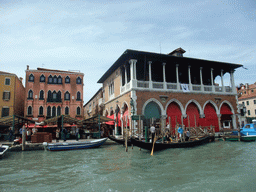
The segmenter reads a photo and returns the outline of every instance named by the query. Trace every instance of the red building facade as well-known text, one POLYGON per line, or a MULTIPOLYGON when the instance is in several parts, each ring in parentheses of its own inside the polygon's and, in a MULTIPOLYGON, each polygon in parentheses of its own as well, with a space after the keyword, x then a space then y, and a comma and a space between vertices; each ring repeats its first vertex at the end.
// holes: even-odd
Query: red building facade
POLYGON ((42 68, 32 69, 30 70, 28 65, 27 67, 26 73, 25 94, 25 103, 24 116, 30 119, 33 119, 40 122, 46 119, 61 115, 68 115, 73 118, 79 119, 79 120, 83 118, 83 78, 84 74, 79 72, 67 71, 54 70, 42 68))

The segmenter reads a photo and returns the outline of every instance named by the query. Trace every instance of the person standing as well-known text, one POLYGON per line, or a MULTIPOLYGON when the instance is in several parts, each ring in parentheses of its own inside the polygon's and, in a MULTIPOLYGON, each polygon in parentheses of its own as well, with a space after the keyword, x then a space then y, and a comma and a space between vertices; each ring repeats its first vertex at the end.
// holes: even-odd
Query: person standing
POLYGON ((150 131, 152 135, 152 144, 154 142, 155 132, 155 126, 152 124, 150 128, 150 131))
POLYGON ((9 129, 9 142, 12 142, 13 140, 13 131, 11 126, 9 129))
POLYGON ((66 136, 67 132, 66 128, 63 128, 62 132, 63 130, 63 139, 65 143, 66 140, 66 136))
POLYGON ((56 142, 59 142, 60 132, 59 128, 57 128, 56 131, 56 142))
POLYGON ((75 133, 76 139, 78 142, 79 138, 79 129, 76 125, 75 129, 75 133))
POLYGON ((178 131, 180 140, 183 141, 182 137, 183 133, 183 128, 180 126, 179 125, 178 131))

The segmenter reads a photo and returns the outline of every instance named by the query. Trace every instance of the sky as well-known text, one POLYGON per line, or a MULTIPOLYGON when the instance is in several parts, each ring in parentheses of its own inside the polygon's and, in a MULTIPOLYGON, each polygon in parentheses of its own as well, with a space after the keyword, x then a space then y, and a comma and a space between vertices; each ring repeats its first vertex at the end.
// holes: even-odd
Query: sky
MULTIPOLYGON (((235 84, 246 83, 253 84, 256 80, 256 0, 250 0, 123 0, 92 0, 43 0, 39 1, 31 0, 0 0, 0 71, 14 73, 19 77, 25 78, 25 71, 28 64, 31 70, 40 67, 51 69, 81 71, 84 75, 84 104, 90 99, 102 85, 97 83, 100 78, 123 53, 127 49, 166 54, 180 47, 187 51, 183 57, 187 57, 241 64, 245 67, 235 70, 235 84)), ((224 85, 229 84, 229 79, 225 74, 224 85)))

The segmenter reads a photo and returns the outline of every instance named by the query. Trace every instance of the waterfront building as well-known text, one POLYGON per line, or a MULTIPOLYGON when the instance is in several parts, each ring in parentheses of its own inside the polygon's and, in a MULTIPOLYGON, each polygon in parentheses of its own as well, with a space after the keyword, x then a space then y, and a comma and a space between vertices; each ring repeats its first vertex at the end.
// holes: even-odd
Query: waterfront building
POLYGON ((0 101, 0 118, 14 115, 23 116, 24 114, 24 97, 25 89, 22 83, 22 78, 18 78, 16 74, 0 71, 0 94, 2 98, 0 101))
POLYGON ((103 75, 97 82, 102 84, 102 89, 104 104, 103 116, 107 116, 114 114, 117 123, 121 120, 121 127, 116 126, 115 132, 119 134, 123 134, 123 123, 124 119, 128 119, 138 128, 142 126, 137 120, 141 117, 145 119, 143 124, 149 126, 149 122, 164 121, 160 124, 165 127, 165 123, 170 123, 172 128, 179 124, 187 127, 210 126, 214 126, 216 133, 222 129, 236 129, 238 124, 237 93, 234 80, 234 73, 235 69, 243 65, 223 62, 184 57, 185 50, 179 48, 168 54, 162 54, 131 50, 126 50, 103 75), (224 75, 229 73, 230 81, 230 85, 226 86, 224 83, 224 75), (215 82, 218 77, 220 79, 220 83, 215 82), (132 121, 131 115, 135 115, 132 121))
POLYGON ((84 106, 84 118, 87 119, 94 116, 99 114, 102 115, 103 113, 103 106, 104 108, 103 101, 104 103, 103 99, 103 95, 102 88, 100 88, 95 94, 84 106))
POLYGON ((242 122, 241 126, 247 123, 248 122, 253 122, 250 120, 255 119, 256 119, 256 83, 248 85, 250 84, 247 83, 245 84, 240 84, 240 85, 237 90, 238 96, 238 102, 242 111, 243 117, 242 115, 241 124, 242 122))
POLYGON ((73 118, 80 120, 83 118, 83 80, 84 74, 77 71, 66 71, 47 69, 43 68, 31 69, 27 66, 26 74, 25 93, 25 106, 24 113, 26 118, 40 122, 46 119, 61 115, 68 115, 73 118))

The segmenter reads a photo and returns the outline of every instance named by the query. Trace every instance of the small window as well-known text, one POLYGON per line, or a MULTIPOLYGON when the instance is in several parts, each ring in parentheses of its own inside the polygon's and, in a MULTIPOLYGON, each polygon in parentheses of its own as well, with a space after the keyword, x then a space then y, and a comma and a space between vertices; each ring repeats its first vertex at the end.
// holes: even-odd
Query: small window
POLYGON ((253 93, 254 91, 252 88, 251 92, 253 93))
POLYGON ((28 108, 28 112, 27 113, 28 115, 32 115, 32 107, 30 105, 28 108))
POLYGON ((246 101, 247 105, 249 105, 249 101, 246 101))
POLYGON ((56 100, 57 98, 57 94, 55 90, 52 95, 53 100, 56 100))
POLYGON ((82 82, 80 77, 79 76, 76 80, 77 85, 78 84, 82 84, 80 83, 82 82))
POLYGON ((252 100, 254 101, 254 104, 256 104, 256 100, 252 100))
POLYGON ((52 101, 52 94, 50 90, 48 92, 48 96, 47 101, 50 102, 52 101))
POLYGON ((59 105, 57 108, 57 116, 60 116, 61 114, 61 107, 59 105))
POLYGON ((7 100, 5 101, 10 100, 10 92, 8 91, 4 91, 3 94, 3 100, 7 100))
POLYGON ((34 76, 35 75, 31 74, 30 73, 28 81, 30 82, 34 82, 34 76))
POLYGON ((3 107, 2 110, 2 117, 10 116, 9 115, 9 107, 3 107))
POLYGON ((255 116, 256 114, 256 108, 255 110, 255 116))
POLYGON ((79 92, 77 92, 77 100, 81 100, 81 93, 79 92))
POLYGON ((6 78, 5 81, 5 85, 10 85, 10 78, 6 78))
POLYGON ((252 115, 250 114, 250 110, 246 111, 248 112, 248 115, 252 115))
POLYGON ((56 115, 56 107, 54 105, 52 108, 52 117, 55 117, 56 115))
POLYGON ((65 83, 70 83, 70 78, 67 76, 65 79, 65 83))
POLYGON ((58 78, 58 84, 62 84, 62 79, 60 75, 58 78))
POLYGON ((42 75, 40 77, 40 82, 45 82, 45 77, 46 76, 42 75))
POLYGON ((50 117, 51 115, 51 107, 49 105, 47 108, 47 117, 50 117))

